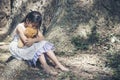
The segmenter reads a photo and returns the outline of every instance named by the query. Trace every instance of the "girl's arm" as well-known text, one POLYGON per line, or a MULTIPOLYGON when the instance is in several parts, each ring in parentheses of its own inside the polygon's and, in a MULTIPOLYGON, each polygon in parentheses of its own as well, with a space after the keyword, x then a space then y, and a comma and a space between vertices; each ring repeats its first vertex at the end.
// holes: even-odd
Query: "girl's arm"
POLYGON ((44 37, 40 31, 38 31, 38 34, 36 38, 33 38, 34 43, 35 42, 38 42, 44 39, 44 37))
POLYGON ((16 30, 24 44, 26 43, 27 38, 24 34, 25 27, 24 29, 23 26, 19 25, 18 25, 16 30))
POLYGON ((31 46, 33 43, 38 42, 44 39, 44 38, 41 32, 39 31, 38 30, 38 34, 36 38, 27 38, 24 34, 25 27, 24 29, 22 26, 18 25, 17 27, 17 31, 21 39, 24 43, 26 46, 31 46))
POLYGON ((26 41, 25 45, 27 46, 31 46, 33 43, 38 42, 43 40, 44 38, 41 32, 39 30, 37 37, 33 38, 28 38, 26 41))

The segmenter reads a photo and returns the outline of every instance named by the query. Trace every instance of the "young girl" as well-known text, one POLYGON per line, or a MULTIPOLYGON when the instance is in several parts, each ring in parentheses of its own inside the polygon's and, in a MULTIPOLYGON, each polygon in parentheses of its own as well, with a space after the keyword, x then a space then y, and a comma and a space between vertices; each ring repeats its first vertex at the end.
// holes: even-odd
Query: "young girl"
POLYGON ((63 71, 69 71, 69 69, 63 66, 58 60, 55 55, 53 51, 54 49, 54 48, 53 44, 49 42, 44 40, 44 38, 39 29, 41 25, 42 21, 42 17, 40 13, 36 11, 33 11, 29 13, 28 14, 22 22, 17 25, 14 31, 14 37, 11 43, 10 44, 10 51, 13 57, 14 57, 21 60, 26 60, 30 61, 31 65, 33 63, 35 65, 36 65, 36 61, 39 60, 41 63, 41 65, 46 72, 50 74, 55 75, 58 73, 56 72, 51 70, 46 61, 44 54, 48 54, 46 55, 55 63, 56 67, 57 67, 63 71), (38 32, 35 38, 27 38, 24 34, 24 32, 27 26, 33 26, 31 27, 38 30, 38 32), (18 41, 20 37, 23 42, 25 46, 21 48, 18 47, 18 41))

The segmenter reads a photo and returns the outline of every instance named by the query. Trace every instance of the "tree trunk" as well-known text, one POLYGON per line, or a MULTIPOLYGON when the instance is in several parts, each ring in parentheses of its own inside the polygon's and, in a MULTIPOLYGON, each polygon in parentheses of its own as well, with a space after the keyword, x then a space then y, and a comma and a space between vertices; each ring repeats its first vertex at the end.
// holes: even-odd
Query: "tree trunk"
POLYGON ((9 30, 9 20, 11 12, 11 9, 10 0, 0 0, 0 41, 4 39, 7 35, 9 30))

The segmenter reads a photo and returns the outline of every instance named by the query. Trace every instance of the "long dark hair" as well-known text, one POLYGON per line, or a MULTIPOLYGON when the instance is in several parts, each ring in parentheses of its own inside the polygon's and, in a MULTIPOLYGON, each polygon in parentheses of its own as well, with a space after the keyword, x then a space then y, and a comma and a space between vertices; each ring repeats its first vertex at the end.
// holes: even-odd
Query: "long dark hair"
POLYGON ((21 21, 26 23, 28 21, 32 23, 34 23, 39 24, 35 27, 38 29, 39 29, 42 23, 42 16, 40 12, 36 11, 32 11, 26 15, 26 17, 21 21))

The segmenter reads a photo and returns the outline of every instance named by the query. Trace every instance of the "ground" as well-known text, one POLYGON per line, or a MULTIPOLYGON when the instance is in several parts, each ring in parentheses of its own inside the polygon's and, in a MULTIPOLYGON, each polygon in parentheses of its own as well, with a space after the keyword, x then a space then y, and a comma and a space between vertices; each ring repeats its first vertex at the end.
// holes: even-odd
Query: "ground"
MULTIPOLYGON (((106 59, 106 58, 103 54, 97 53, 94 52, 94 54, 91 50, 91 52, 87 51, 79 51, 81 52, 80 54, 78 50, 78 53, 72 56, 59 56, 57 55, 58 58, 60 62, 70 69, 70 72, 63 72, 57 69, 56 70, 60 73, 56 76, 53 76, 45 74, 42 70, 40 67, 40 69, 36 68, 31 68, 31 67, 27 70, 23 71, 22 70, 20 74, 16 74, 16 78, 15 76, 14 80, 113 80, 111 79, 112 77, 112 69, 108 67, 105 65, 106 59)), ((3 53, 0 54, 9 54, 10 56, 8 49, 8 44, 4 44, 6 45, 0 45, 0 49, 1 48, 3 53)), ((5 63, 1 62, 0 65, 0 73, 1 75, 4 68, 5 64, 5 63)), ((100 52, 99 50, 98 52, 100 52)))

